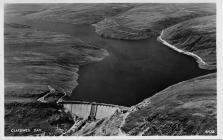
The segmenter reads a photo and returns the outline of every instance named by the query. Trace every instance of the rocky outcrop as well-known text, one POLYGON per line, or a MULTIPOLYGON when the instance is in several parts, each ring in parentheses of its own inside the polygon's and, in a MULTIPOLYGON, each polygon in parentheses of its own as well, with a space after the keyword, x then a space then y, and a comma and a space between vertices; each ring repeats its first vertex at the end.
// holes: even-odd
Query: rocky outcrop
POLYGON ((162 42, 164 41, 168 44, 166 45, 171 47, 170 45, 174 46, 172 48, 178 51, 186 54, 191 55, 197 59, 200 67, 206 69, 216 69, 216 16, 207 16, 205 17, 197 18, 183 22, 180 23, 163 30, 163 31, 159 38, 162 42))

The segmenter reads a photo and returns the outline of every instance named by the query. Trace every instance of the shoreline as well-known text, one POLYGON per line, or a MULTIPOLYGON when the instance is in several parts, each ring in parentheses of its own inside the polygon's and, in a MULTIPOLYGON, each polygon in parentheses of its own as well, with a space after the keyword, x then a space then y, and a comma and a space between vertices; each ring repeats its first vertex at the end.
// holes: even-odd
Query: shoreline
MULTIPOLYGON (((64 94, 64 95, 60 97, 57 101, 57 103, 64 101, 67 101, 63 99, 67 96, 68 97, 70 97, 73 91, 79 84, 78 82, 80 75, 78 72, 79 72, 80 68, 82 65, 78 65, 77 69, 76 67, 74 73, 77 74, 77 79, 75 79, 76 86, 74 87, 73 88, 70 93, 67 94, 67 92, 63 92, 64 94)), ((87 65, 91 63, 96 63, 102 61, 105 57, 109 56, 109 52, 105 49, 100 49, 102 52, 102 56, 100 57, 90 57, 90 56, 87 58, 91 59, 91 62, 87 62, 86 64, 83 65, 87 65)))
POLYGON ((212 65, 209 65, 199 56, 191 52, 180 49, 172 45, 165 40, 162 39, 163 31, 162 29, 160 36, 156 39, 159 41, 170 48, 180 53, 193 57, 195 60, 196 58, 196 61, 201 69, 206 69, 210 70, 214 68, 212 67, 216 67, 212 65))

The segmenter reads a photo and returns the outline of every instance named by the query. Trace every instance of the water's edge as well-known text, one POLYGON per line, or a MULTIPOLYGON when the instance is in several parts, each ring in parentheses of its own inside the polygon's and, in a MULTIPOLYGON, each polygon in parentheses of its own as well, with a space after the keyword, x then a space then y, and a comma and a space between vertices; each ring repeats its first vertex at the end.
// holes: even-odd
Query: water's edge
MULTIPOLYGON (((211 70, 216 66, 208 65, 202 58, 195 54, 187 51, 182 50, 172 45, 166 41, 167 40, 162 39, 163 31, 164 30, 162 30, 160 35, 157 37, 157 41, 158 41, 172 49, 180 53, 193 57, 199 65, 199 68, 204 69, 211 70)), ((102 57, 96 61, 93 61, 89 63, 85 64, 86 65, 90 64, 91 63, 96 63, 102 61, 103 61, 103 59, 109 55, 109 53, 106 49, 102 49, 105 53, 106 51, 106 55, 103 56, 105 57, 102 57)), ((71 96, 72 92, 70 95, 66 94, 59 99, 58 102, 58 103, 63 101, 67 101, 63 99, 67 96, 71 96)), ((162 90, 166 90, 165 89, 170 87, 176 84, 187 81, 189 79, 185 80, 184 80, 169 86, 162 90)), ((77 86, 72 89, 75 90, 79 84, 78 85, 78 81, 79 77, 77 80, 77 86)), ((81 76, 81 75, 77 73, 79 72, 76 73, 80 76, 81 76)), ((93 24, 92 26, 95 28, 95 27, 93 24)), ((195 78, 199 77, 198 75, 197 77, 193 77, 195 78)), ((156 92, 158 93, 159 92, 161 91, 156 92)), ((154 94, 155 96, 156 94, 156 93, 154 94)), ((100 34, 99 36, 101 37, 100 34)), ((135 105, 137 105, 136 103, 135 105)), ((134 106, 133 104, 132 106, 134 106)), ((80 67, 79 68, 80 70, 80 67)))
POLYGON ((162 36, 164 31, 162 29, 160 36, 158 36, 157 40, 159 41, 170 48, 178 52, 192 57, 196 59, 196 62, 199 64, 199 68, 204 69, 210 70, 215 69, 215 66, 214 65, 210 65, 205 62, 201 57, 191 52, 183 50, 178 48, 173 45, 172 45, 165 40, 161 38, 163 37, 162 36))

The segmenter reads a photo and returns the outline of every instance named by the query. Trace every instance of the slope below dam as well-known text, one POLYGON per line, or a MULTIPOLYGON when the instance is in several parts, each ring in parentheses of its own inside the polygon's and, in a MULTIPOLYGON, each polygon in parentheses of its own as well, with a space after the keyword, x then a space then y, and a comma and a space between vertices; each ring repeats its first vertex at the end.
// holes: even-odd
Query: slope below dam
POLYGON ((169 86, 179 82, 212 72, 207 70, 200 69, 194 58, 179 53, 173 50, 161 43, 155 38, 134 41, 109 39, 103 38, 96 34, 93 26, 84 24, 80 25, 45 21, 38 20, 38 21, 23 20, 20 18, 18 20, 39 30, 57 32, 67 34, 77 37, 82 40, 90 43, 98 47, 105 49, 109 52, 109 55, 99 62, 86 65, 80 67, 78 83, 79 84, 70 97, 64 99, 68 101, 81 101, 113 104, 127 106, 135 105, 144 99, 149 97, 169 86))

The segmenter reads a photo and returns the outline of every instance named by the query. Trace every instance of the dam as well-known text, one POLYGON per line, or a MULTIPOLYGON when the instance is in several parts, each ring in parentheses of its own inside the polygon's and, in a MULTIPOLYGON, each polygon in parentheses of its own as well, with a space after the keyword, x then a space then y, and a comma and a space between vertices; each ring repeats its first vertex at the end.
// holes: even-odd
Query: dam
POLYGON ((66 110, 70 112, 72 114, 84 119, 94 120, 97 119, 101 119, 112 115, 117 111, 126 111, 130 108, 127 107, 110 104, 100 103, 93 102, 75 101, 63 101, 59 103, 61 103, 65 109, 66 110))

